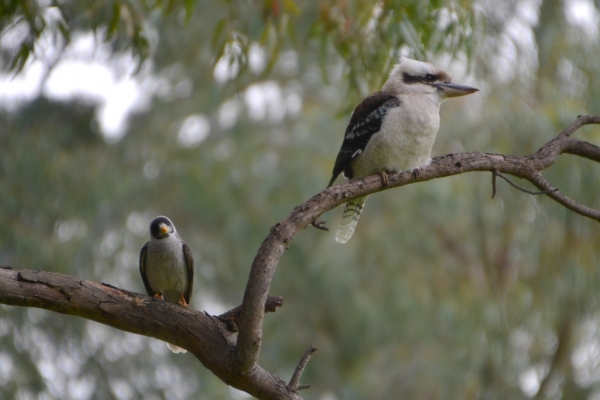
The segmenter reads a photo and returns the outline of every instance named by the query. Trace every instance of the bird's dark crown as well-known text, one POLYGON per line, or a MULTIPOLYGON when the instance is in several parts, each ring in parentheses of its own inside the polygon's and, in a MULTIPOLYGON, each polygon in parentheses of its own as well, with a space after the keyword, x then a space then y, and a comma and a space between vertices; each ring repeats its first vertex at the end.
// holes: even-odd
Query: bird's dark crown
POLYGON ((174 231, 174 227, 172 223, 168 218, 163 216, 160 216, 153 219, 150 225, 150 230, 151 236, 157 239, 161 239, 168 235, 162 232, 160 228, 162 224, 163 224, 170 228, 168 233, 172 233, 174 231))

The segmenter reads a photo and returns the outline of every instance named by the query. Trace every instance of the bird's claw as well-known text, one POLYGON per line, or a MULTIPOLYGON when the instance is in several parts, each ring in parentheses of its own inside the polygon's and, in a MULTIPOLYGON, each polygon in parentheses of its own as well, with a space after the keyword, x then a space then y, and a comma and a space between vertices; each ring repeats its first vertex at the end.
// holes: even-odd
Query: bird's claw
POLYGON ((417 179, 420 173, 419 170, 419 168, 414 168, 416 169, 413 169, 411 173, 414 179, 417 179))
POLYGON ((153 297, 156 299, 161 300, 165 299, 164 298, 163 296, 160 292, 156 292, 158 293, 155 293, 153 297))
POLYGON ((379 174, 381 177, 383 186, 386 187, 388 187, 389 181, 389 175, 392 175, 397 173, 397 171, 393 169, 385 169, 381 171, 380 170, 379 174))
POLYGON ((384 170, 382 171, 379 172, 379 173, 381 177, 383 186, 386 187, 388 186, 388 171, 384 170))
POLYGON ((189 307, 189 305, 186 301, 183 294, 180 294, 180 301, 177 303, 185 307, 189 307))
POLYGON ((315 220, 311 222, 310 225, 320 230, 326 231, 330 231, 329 230, 325 224, 326 224, 326 222, 322 220, 315 220))

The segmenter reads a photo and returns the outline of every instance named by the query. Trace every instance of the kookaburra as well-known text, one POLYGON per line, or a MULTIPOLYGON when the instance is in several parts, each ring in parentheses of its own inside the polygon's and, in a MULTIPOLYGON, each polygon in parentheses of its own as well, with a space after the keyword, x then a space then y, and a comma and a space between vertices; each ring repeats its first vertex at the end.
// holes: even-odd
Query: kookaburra
MULTIPOLYGON (((431 151, 439 126, 439 105, 447 98, 467 95, 479 90, 475 88, 451 83, 451 78, 446 72, 431 64, 402 57, 379 92, 372 94, 366 98, 355 108, 345 132, 344 139, 333 169, 333 175, 328 187, 332 186, 340 173, 349 179, 379 173, 387 186, 387 174, 405 171, 415 172, 431 163, 431 151)), ((342 243, 348 242, 353 233, 367 198, 367 196, 347 201, 335 240, 342 243)))
MULTIPOLYGON (((148 295, 158 299, 174 302, 189 308, 190 299, 192 294, 194 265, 192 254, 189 248, 178 234, 173 223, 166 217, 160 216, 153 219, 150 225, 150 241, 145 244, 141 250, 139 264, 141 276, 148 295)), ((167 343, 173 353, 185 353, 186 349, 167 343)))

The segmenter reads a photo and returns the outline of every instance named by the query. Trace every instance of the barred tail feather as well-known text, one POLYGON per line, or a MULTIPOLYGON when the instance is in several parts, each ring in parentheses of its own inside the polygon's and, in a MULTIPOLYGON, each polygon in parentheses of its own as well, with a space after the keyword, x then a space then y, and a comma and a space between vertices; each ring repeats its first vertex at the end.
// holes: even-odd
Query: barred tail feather
POLYGON ((351 200, 346 203, 341 222, 336 235, 336 241, 342 244, 347 242, 352 237, 363 208, 368 196, 364 196, 353 200, 351 200))

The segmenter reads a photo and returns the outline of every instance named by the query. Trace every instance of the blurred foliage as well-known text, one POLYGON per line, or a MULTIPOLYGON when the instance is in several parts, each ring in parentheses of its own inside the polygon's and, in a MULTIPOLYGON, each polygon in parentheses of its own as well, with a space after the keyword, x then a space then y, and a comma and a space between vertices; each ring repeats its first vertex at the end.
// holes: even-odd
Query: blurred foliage
MULTIPOLYGON (((99 123, 101 103, 76 94, 63 102, 49 95, 42 82, 36 98, 1 104, 0 118, 0 263, 18 268, 51 270, 143 292, 137 265, 138 252, 148 238, 148 223, 157 214, 169 215, 192 250, 197 264, 192 307, 216 314, 240 303, 252 259, 271 226, 327 184, 350 110, 361 95, 378 90, 400 53, 434 62, 447 69, 458 82, 480 87, 480 93, 444 103, 434 154, 477 151, 523 155, 536 150, 582 113, 600 114, 600 43, 593 19, 600 11, 591 1, 380 1, 202 1, 7 1, 0 6, 0 65, 6 74, 26 73, 41 62, 47 78, 75 56, 68 51, 86 32, 95 31, 97 54, 108 45, 111 57, 99 59, 122 75, 122 55, 133 54, 136 75, 150 100, 147 108, 130 117, 124 137, 104 134, 99 123), (209 135, 186 142, 183 126, 198 119, 209 123, 209 135), (586 7, 591 23, 575 18, 574 5, 586 7)), ((594 399, 600 392, 599 224, 564 209, 546 197, 526 195, 499 181, 497 198, 491 199, 491 175, 472 173, 372 195, 353 239, 343 247, 334 241, 334 234, 308 229, 299 234, 281 261, 270 293, 285 297, 285 306, 266 318, 261 365, 288 380, 305 349, 312 343, 319 348, 301 381, 313 386, 301 394, 307 399, 514 399, 534 397, 540 384, 546 382, 538 398, 594 399)), ((0 398, 30 399, 219 399, 244 398, 206 371, 191 355, 172 355, 162 342, 126 333, 91 322, 38 310, 0 306, 0 398)), ((568 195, 591 207, 599 208, 600 165, 565 154, 544 176, 568 195)), ((584 127, 576 137, 600 144, 599 127, 584 127)), ((324 216, 332 229, 338 224, 340 209, 324 216)))
POLYGON ((452 0, 387 2, 282 0, 205 2, 189 0, 177 1, 104 0, 96 2, 11 0, 0 8, 0 33, 16 32, 16 44, 2 54, 2 61, 11 70, 20 71, 29 59, 43 56, 38 49, 45 34, 59 49, 69 45, 72 31, 91 29, 112 45, 114 51, 131 50, 140 66, 146 60, 171 63, 175 59, 186 61, 187 66, 196 67, 190 58, 199 52, 205 53, 214 65, 224 54, 229 63, 239 65, 236 90, 255 81, 256 77, 248 71, 251 45, 258 44, 265 53, 266 65, 259 77, 269 76, 283 51, 290 48, 317 59, 327 82, 332 56, 342 63, 344 76, 354 100, 374 85, 379 87, 385 78, 383 71, 388 71, 398 58, 398 50, 403 47, 413 55, 422 59, 430 52, 439 53, 473 52, 474 33, 479 25, 469 3, 452 0), (163 33, 165 28, 175 30, 170 38, 193 42, 192 47, 171 41, 163 33), (175 58, 161 57, 161 52, 176 52, 175 58), (186 54, 181 54, 181 49, 186 49, 186 54))

